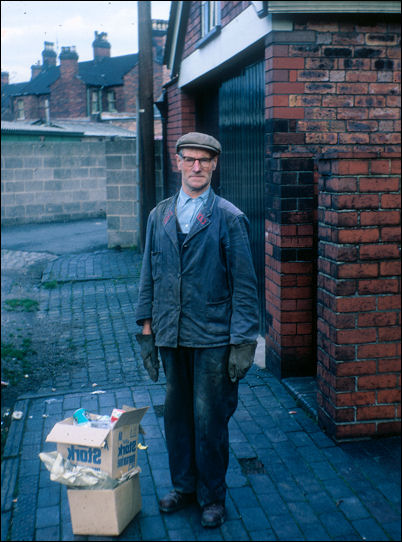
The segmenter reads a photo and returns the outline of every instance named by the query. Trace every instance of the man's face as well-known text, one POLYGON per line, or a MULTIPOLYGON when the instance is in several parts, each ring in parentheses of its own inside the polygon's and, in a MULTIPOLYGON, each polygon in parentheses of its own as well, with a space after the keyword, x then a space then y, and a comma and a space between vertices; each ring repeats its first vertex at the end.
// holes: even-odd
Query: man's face
POLYGON ((210 185, 213 172, 216 168, 218 157, 214 156, 206 150, 188 147, 181 149, 180 154, 176 154, 177 166, 182 176, 182 187, 184 192, 193 198, 197 197, 205 191, 210 185))

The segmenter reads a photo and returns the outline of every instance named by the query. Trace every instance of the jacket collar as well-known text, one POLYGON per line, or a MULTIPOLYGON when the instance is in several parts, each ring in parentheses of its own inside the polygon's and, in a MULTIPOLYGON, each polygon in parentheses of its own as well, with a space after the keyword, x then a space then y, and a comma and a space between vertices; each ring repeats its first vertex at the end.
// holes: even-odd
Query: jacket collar
MULTIPOLYGON (((194 222, 186 238, 187 241, 210 224, 210 217, 212 213, 213 207, 216 198, 216 194, 211 187, 207 201, 203 205, 198 213, 194 222)), ((171 199, 171 200, 165 211, 162 218, 163 224, 168 235, 174 244, 178 247, 176 216, 175 209, 179 192, 171 199)))

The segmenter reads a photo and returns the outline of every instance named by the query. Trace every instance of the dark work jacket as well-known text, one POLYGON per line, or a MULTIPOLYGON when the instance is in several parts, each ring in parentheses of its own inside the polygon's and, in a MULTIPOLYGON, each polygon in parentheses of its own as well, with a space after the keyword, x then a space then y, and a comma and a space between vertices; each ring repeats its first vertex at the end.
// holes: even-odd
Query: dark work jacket
POLYGON ((245 215, 231 203, 215 194, 211 188, 209 197, 200 210, 181 247, 178 242, 175 208, 178 194, 159 203, 150 213, 147 226, 146 241, 141 272, 138 303, 136 314, 137 324, 141 325, 145 319, 152 318, 152 329, 157 347, 211 347, 252 342, 257 338, 259 326, 257 283, 251 255, 248 233, 248 221, 245 215))

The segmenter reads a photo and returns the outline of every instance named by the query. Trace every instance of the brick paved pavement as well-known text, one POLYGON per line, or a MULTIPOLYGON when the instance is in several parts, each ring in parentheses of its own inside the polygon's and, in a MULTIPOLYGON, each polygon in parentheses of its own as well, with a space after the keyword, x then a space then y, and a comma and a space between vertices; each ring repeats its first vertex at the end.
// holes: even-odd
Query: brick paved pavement
MULTIPOLYGON (((196 505, 172 515, 160 515, 156 500, 171 488, 163 426, 164 376, 156 384, 150 380, 141 364, 134 336, 138 329, 134 319, 140 261, 139 255, 129 250, 105 250, 90 253, 63 255, 48 262, 41 281, 55 287, 41 290, 39 318, 46 324, 54 320, 62 323, 64 332, 60 340, 72 344, 76 362, 69 372, 44 382, 38 393, 20 397, 15 409, 24 412, 23 419, 12 422, 2 464, 2 540, 108 540, 112 537, 74 537, 72 533, 66 487, 50 481, 49 474, 38 458, 39 452, 54 450, 54 445, 43 441, 55 422, 69 415, 80 406, 94 412, 106 413, 125 404, 150 407, 143 420, 147 450, 139 452, 140 475, 143 504, 141 512, 118 538, 126 540, 400 540, 400 437, 337 445, 323 433, 297 396, 288 391, 297 388, 293 381, 286 387, 269 373, 255 365, 240 385, 239 407, 230 423, 230 461, 227 479, 227 520, 221 528, 206 530, 200 526, 200 511, 196 505)), ((19 257, 12 251, 1 252, 5 263, 19 257)))

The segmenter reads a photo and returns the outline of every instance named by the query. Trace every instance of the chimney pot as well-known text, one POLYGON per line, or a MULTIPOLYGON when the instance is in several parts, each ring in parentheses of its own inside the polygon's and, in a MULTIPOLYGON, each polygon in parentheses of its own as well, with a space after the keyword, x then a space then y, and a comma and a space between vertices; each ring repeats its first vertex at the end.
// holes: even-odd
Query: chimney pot
POLYGON ((95 31, 94 35, 95 38, 92 44, 93 48, 94 60, 99 59, 105 57, 110 57, 111 50, 111 46, 107 39, 107 33, 95 31))
POLYGON ((78 55, 76 51, 76 47, 74 46, 62 46, 61 48, 61 52, 59 56, 60 61, 65 60, 78 60, 78 55))
POLYGON ((59 56, 60 62, 60 71, 61 77, 72 77, 78 74, 78 55, 75 46, 61 46, 61 52, 59 56))
POLYGON ((31 80, 38 76, 42 69, 41 65, 39 60, 37 63, 31 66, 31 80))
POLYGON ((1 85, 8 85, 9 83, 9 72, 3 71, 1 73, 1 85))
POLYGON ((56 64, 57 55, 55 51, 54 50, 54 43, 45 41, 44 44, 44 49, 42 52, 43 63, 43 67, 55 66, 56 64))

